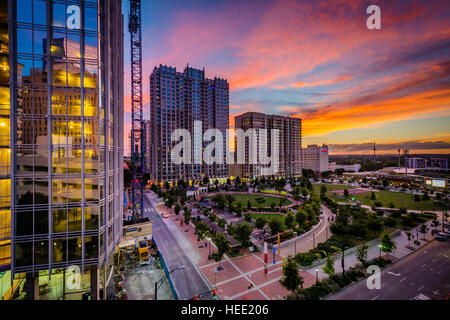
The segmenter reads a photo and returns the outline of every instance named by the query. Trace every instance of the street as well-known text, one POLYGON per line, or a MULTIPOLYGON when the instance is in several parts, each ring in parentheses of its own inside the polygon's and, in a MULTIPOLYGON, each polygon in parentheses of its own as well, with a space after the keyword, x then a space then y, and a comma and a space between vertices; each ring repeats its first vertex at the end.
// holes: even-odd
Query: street
MULTIPOLYGON (((168 270, 172 270, 176 268, 184 266, 184 269, 177 270, 171 273, 171 278, 179 300, 184 300, 191 299, 197 294, 211 291, 213 289, 202 275, 196 265, 199 256, 195 249, 178 228, 170 219, 163 219, 156 209, 157 205, 156 195, 148 192, 144 198, 144 217, 148 217, 153 223, 152 227, 153 237, 155 240, 167 266, 168 270)), ((211 293, 202 298, 207 299, 211 298, 211 293)))
POLYGON ((408 300, 413 298, 419 294, 424 294, 430 298, 439 300, 444 298, 450 291, 450 245, 449 240, 442 242, 434 240, 433 242, 411 254, 393 265, 385 269, 381 273, 381 289, 376 289, 368 290, 365 279, 327 298, 330 300, 408 300))

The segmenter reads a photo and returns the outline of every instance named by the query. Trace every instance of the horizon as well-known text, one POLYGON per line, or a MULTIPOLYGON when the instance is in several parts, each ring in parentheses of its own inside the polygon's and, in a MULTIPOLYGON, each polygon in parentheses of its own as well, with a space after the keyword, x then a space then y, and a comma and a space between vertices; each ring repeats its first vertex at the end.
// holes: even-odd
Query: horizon
MULTIPOLYGON (((234 116, 250 111, 302 118, 302 145, 323 143, 346 146, 358 145, 363 153, 367 141, 390 145, 392 150, 400 147, 415 153, 450 154, 450 88, 450 21, 445 1, 377 2, 381 9, 381 30, 367 30, 366 0, 338 4, 328 1, 313 3, 286 0, 274 2, 266 1, 189 2, 176 0, 170 4, 148 1, 143 2, 142 13, 149 18, 143 19, 144 118, 149 119, 149 77, 155 65, 169 65, 181 70, 188 64, 193 68, 204 69, 208 78, 221 77, 230 82, 230 127, 234 122, 234 116)), ((125 126, 126 138, 130 127, 129 33, 125 29, 125 126)), ((123 10, 126 23, 129 7, 129 1, 123 1, 123 10)), ((129 138, 125 140, 125 153, 129 153, 129 138)))

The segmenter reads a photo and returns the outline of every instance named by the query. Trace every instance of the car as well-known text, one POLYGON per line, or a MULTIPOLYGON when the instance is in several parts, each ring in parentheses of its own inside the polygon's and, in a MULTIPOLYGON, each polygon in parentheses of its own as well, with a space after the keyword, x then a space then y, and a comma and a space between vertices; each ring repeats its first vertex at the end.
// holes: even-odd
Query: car
POLYGON ((163 216, 163 218, 167 218, 171 215, 169 213, 165 213, 161 216, 163 216))
POLYGON ((439 229, 434 229, 432 230, 431 231, 431 235, 433 236, 441 231, 437 230, 439 229))
POLYGON ((431 300, 431 298, 423 294, 419 294, 417 295, 413 298, 410 300, 431 300))
POLYGON ((444 234, 446 238, 449 238, 450 236, 450 231, 448 230, 446 231, 440 232, 444 234))
POLYGON ((440 232, 435 235, 435 239, 439 241, 446 241, 446 237, 444 233, 442 232, 440 232))

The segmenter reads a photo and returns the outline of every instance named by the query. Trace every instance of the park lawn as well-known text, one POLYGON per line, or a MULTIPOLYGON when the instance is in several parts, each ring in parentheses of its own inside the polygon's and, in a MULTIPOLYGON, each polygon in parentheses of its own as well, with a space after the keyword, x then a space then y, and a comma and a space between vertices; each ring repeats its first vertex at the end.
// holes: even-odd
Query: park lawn
POLYGON ((287 228, 284 223, 285 216, 280 214, 270 214, 254 213, 250 213, 251 217, 255 220, 259 217, 263 217, 266 218, 267 221, 270 221, 272 219, 276 219, 280 221, 282 225, 282 229, 283 231, 287 229, 287 228))
POLYGON ((410 210, 439 210, 439 207, 433 204, 431 199, 424 201, 414 201, 414 195, 410 194, 397 192, 387 191, 382 190, 375 193, 377 200, 370 200, 371 195, 370 192, 359 194, 353 195, 355 199, 366 205, 373 205, 377 201, 381 202, 384 207, 389 207, 392 202, 396 208, 404 207, 410 210))
MULTIPOLYGON (((410 210, 439 210, 439 207, 433 204, 431 199, 426 201, 421 201, 417 202, 413 201, 414 195, 406 193, 396 192, 381 190, 382 191, 375 192, 376 196, 376 200, 371 200, 371 193, 370 191, 363 193, 351 195, 353 197, 364 205, 368 205, 372 206, 377 201, 381 202, 383 207, 389 207, 392 202, 396 208, 404 207, 410 210)), ((355 187, 345 185, 341 185, 325 184, 328 191, 339 190, 351 189, 355 189, 355 187)), ((343 202, 346 200, 339 199, 334 196, 334 194, 327 192, 327 195, 333 198, 334 200, 343 202)), ((314 184, 314 190, 319 193, 321 184, 314 184)))
MULTIPOLYGON (((277 208, 278 207, 280 203, 280 198, 278 197, 268 196, 249 194, 233 194, 233 197, 236 199, 232 202, 235 207, 240 201, 243 208, 246 208, 248 200, 250 200, 251 206, 254 207, 258 207, 260 206, 258 202, 257 203, 256 198, 261 197, 265 198, 265 202, 261 203, 261 207, 270 207, 273 202, 277 208)), ((283 205, 289 205, 292 203, 289 199, 283 198, 283 205)))

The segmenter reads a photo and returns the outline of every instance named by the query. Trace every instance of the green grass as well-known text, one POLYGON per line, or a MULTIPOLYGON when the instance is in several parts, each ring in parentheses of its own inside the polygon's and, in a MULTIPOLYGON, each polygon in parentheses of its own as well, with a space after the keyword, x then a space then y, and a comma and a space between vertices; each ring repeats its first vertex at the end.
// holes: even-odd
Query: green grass
MULTIPOLYGON (((374 192, 376 196, 376 200, 371 200, 371 192, 362 193, 358 194, 350 195, 350 197, 356 197, 354 198, 362 203, 360 204, 372 206, 377 202, 381 202, 383 207, 389 207, 392 202, 396 208, 404 207, 411 210, 439 210, 439 207, 433 204, 431 199, 426 201, 414 202, 414 195, 405 193, 388 191, 380 190, 382 191, 374 192)), ((343 185, 335 185, 325 184, 328 191, 349 189, 353 189, 354 187, 343 185)), ((335 200, 339 202, 344 202, 345 200, 334 197, 332 193, 327 192, 327 195, 331 197, 335 200)), ((314 184, 314 191, 320 194, 320 184, 314 184)))
MULTIPOLYGON (((280 203, 280 199, 279 197, 267 196, 247 194, 233 194, 234 199, 233 204, 235 207, 239 202, 241 203, 243 208, 246 208, 248 200, 250 200, 251 206, 254 207, 270 207, 273 202, 277 208, 278 207, 280 203), (265 200, 260 206, 256 200, 259 197, 263 197, 265 200)), ((283 205, 291 205, 289 204, 293 203, 285 198, 283 198, 283 205)))
POLYGON ((254 213, 250 213, 251 217, 255 220, 259 217, 264 217, 268 221, 275 219, 280 221, 282 225, 282 229, 285 230, 287 229, 284 223, 285 216, 280 214, 270 214, 254 213))

